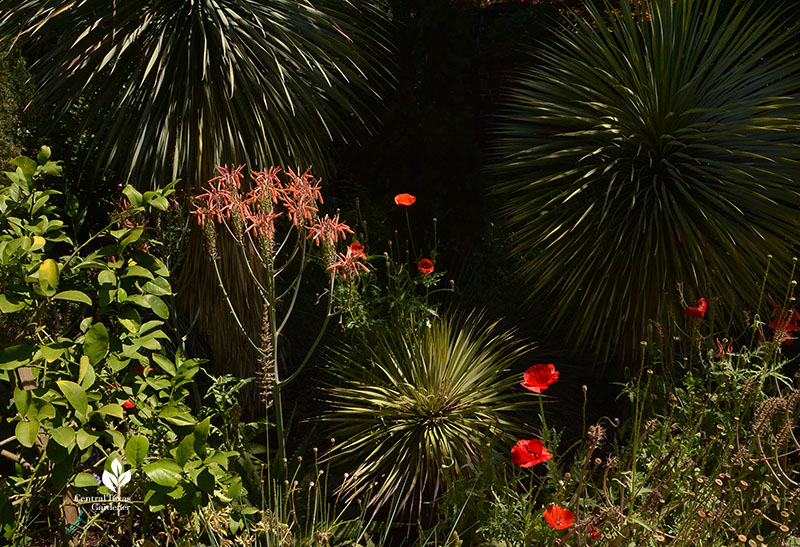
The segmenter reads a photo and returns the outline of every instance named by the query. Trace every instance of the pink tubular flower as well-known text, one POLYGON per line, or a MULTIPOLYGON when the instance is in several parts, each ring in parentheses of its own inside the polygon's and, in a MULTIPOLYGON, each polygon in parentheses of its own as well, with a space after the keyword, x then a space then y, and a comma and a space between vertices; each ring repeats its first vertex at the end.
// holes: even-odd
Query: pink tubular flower
POLYGON ((289 217, 296 226, 300 226, 308 221, 313 221, 314 214, 318 212, 317 202, 323 203, 321 192, 320 179, 315 179, 310 174, 310 168, 300 176, 290 169, 287 173, 291 179, 280 197, 288 212, 289 217))
POLYGON ((339 216, 337 213, 332 219, 327 215, 321 219, 318 219, 315 223, 308 226, 308 238, 312 238, 317 246, 322 242, 326 242, 333 245, 338 241, 339 237, 344 238, 347 233, 352 234, 353 232, 347 224, 339 221, 339 216))
POLYGON ((275 230, 274 223, 275 220, 283 214, 281 213, 273 214, 267 213, 259 208, 256 213, 251 212, 248 218, 248 225, 245 232, 253 231, 258 236, 265 236, 269 239, 272 239, 275 230))
POLYGON ((259 172, 251 171, 251 175, 254 185, 249 194, 250 199, 259 204, 268 198, 273 204, 277 204, 279 199, 285 190, 282 185, 278 176, 281 170, 279 167, 272 167, 259 172))
POLYGON ((346 248, 345 254, 340 253, 336 253, 334 262, 327 269, 332 270, 336 273, 340 271, 344 280, 349 275, 357 275, 359 272, 359 268, 365 272, 369 272, 369 268, 359 260, 367 257, 360 243, 355 242, 346 248))

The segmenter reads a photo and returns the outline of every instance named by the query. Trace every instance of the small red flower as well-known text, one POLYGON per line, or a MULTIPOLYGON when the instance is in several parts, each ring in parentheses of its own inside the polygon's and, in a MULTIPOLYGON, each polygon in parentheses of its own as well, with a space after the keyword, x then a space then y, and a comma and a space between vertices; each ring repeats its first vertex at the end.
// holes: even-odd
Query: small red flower
POLYGON ((431 260, 427 258, 422 258, 418 265, 418 269, 421 273, 426 274, 431 274, 434 270, 434 265, 431 260))
POLYGON ((518 441, 511 450, 511 458, 513 463, 520 467, 527 468, 552 459, 553 455, 547 451, 540 440, 537 439, 523 440, 518 441))
POLYGON ((149 372, 153 368, 149 367, 145 370, 144 366, 140 364, 133 368, 134 371, 144 376, 146 372, 149 372))
POLYGON ((416 201, 416 197, 410 194, 406 193, 395 195, 394 200, 397 205, 408 206, 412 205, 416 201))
POLYGON ((552 363, 548 364, 535 364, 525 371, 524 376, 524 381, 519 384, 535 393, 540 393, 558 380, 559 374, 552 363))
POLYGON ((129 399, 124 403, 122 404, 123 408, 130 409, 135 407, 135 404, 129 399))
POLYGON ((705 298, 700 298, 695 306, 691 306, 684 309, 682 313, 688 316, 698 318, 703 318, 705 314, 707 307, 707 303, 705 298))
POLYGON ((349 245, 349 247, 352 253, 364 255, 364 249, 363 245, 356 241, 349 245))
POLYGON ((554 528, 560 530, 570 527, 574 524, 574 514, 569 510, 561 507, 557 505, 553 505, 545 510, 544 515, 545 520, 554 528))
POLYGON ((593 541, 597 539, 600 535, 600 533, 596 528, 592 528, 590 532, 588 533, 589 537, 590 540, 593 541))

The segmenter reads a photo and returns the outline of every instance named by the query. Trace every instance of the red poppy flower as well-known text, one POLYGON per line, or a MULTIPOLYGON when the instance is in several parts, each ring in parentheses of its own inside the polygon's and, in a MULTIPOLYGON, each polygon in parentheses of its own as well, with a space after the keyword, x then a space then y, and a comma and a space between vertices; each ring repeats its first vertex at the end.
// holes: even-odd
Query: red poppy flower
POLYGON ((349 245, 350 250, 354 253, 359 253, 363 255, 364 253, 364 249, 363 245, 356 241, 349 245))
POLYGON ((545 520, 554 528, 560 530, 570 527, 574 524, 574 514, 569 510, 561 507, 557 505, 553 505, 545 510, 544 515, 545 520))
POLYGON ((135 404, 129 399, 124 403, 122 404, 123 408, 130 409, 135 407, 135 404))
POLYGON ((410 194, 406 193, 395 195, 394 200, 397 205, 409 206, 416 202, 416 197, 410 194))
POLYGON ((525 371, 524 376, 524 381, 519 384, 535 393, 540 393, 558 380, 559 374, 552 363, 548 364, 535 364, 525 371))
POLYGON ((418 269, 421 273, 426 274, 431 274, 434 270, 434 265, 431 260, 427 258, 422 258, 418 265, 418 269))
POLYGON ((698 318, 703 318, 705 314, 707 307, 707 303, 705 298, 700 298, 695 306, 691 306, 684 309, 682 313, 688 316, 698 318))
POLYGON ((540 440, 537 439, 523 440, 518 441, 511 450, 511 458, 513 463, 518 466, 525 468, 531 467, 535 465, 552 459, 553 455, 547 451, 540 440))

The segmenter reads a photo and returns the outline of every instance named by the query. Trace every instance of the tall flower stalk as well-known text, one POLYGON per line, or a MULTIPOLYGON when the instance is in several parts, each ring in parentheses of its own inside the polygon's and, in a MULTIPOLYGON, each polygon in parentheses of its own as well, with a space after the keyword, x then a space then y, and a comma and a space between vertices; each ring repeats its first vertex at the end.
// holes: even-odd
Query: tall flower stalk
MULTIPOLYGON (((216 279, 230 313, 248 344, 256 351, 265 366, 265 376, 269 374, 277 438, 276 462, 279 469, 286 457, 286 433, 283 413, 282 390, 303 371, 317 348, 335 311, 333 305, 333 295, 338 273, 345 280, 369 268, 361 261, 366 257, 362 246, 356 242, 349 245, 342 254, 336 251, 336 244, 354 232, 338 216, 319 216, 319 205, 323 203, 320 182, 307 171, 301 174, 290 170, 286 171, 287 182, 281 180, 279 167, 251 173, 250 190, 245 193, 242 187, 243 165, 236 168, 217 167, 218 174, 195 199, 194 215, 204 231, 207 245, 216 279), (283 377, 279 364, 278 352, 281 336, 294 310, 304 274, 315 253, 321 253, 327 266, 326 273, 328 278, 326 311, 317 335, 298 365, 283 377), (220 258, 216 249, 216 239, 220 229, 236 241, 250 279, 257 289, 265 310, 262 334, 257 340, 246 329, 230 298, 219 266, 220 258), (286 303, 285 312, 278 314, 278 303, 286 303)), ((270 398, 267 392, 264 399, 268 413, 270 398)))

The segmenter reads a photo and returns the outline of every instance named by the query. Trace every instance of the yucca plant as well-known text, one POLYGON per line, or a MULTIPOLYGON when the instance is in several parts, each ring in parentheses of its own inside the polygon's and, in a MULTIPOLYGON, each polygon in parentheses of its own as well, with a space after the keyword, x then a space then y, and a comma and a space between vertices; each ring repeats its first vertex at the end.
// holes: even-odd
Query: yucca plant
POLYGON ((617 10, 603 10, 588 2, 584 18, 567 18, 564 29, 538 53, 537 66, 524 70, 510 94, 498 137, 496 171, 505 214, 515 230, 516 250, 526 258, 523 270, 529 296, 552 301, 551 324, 603 357, 620 348, 629 348, 628 357, 646 336, 650 319, 658 323, 668 341, 675 311, 665 305, 682 285, 688 305, 700 297, 724 296, 725 309, 709 309, 718 317, 738 313, 759 299, 760 276, 770 252, 774 257, 773 267, 785 272, 800 240, 800 53, 797 28, 788 28, 775 3, 761 10, 746 3, 724 15, 719 0, 649 0, 641 3, 645 16, 635 17, 627 0, 617 10))
POLYGON ((35 61, 30 68, 40 85, 36 101, 63 114, 78 100, 91 102, 86 125, 101 146, 102 156, 137 183, 181 177, 191 185, 199 185, 212 176, 215 164, 242 163, 260 166, 276 164, 315 166, 318 173, 330 165, 330 140, 353 134, 353 129, 373 123, 370 101, 388 81, 384 8, 372 1, 328 0, 185 0, 147 1, 0 0, 0 36, 13 38, 35 61))
POLYGON ((512 332, 500 330, 497 323, 486 323, 479 314, 464 315, 451 313, 427 326, 382 329, 374 332, 366 345, 367 359, 354 358, 358 353, 354 347, 338 353, 333 368, 335 379, 328 392, 332 409, 327 418, 334 423, 337 449, 333 454, 354 466, 343 486, 344 494, 354 497, 370 491, 368 506, 376 509, 392 499, 394 509, 419 517, 426 502, 432 502, 452 479, 467 473, 480 454, 480 447, 489 439, 500 442, 520 427, 512 414, 522 406, 513 390, 519 381, 519 377, 507 374, 510 367, 529 350, 530 346, 517 340, 512 332))

